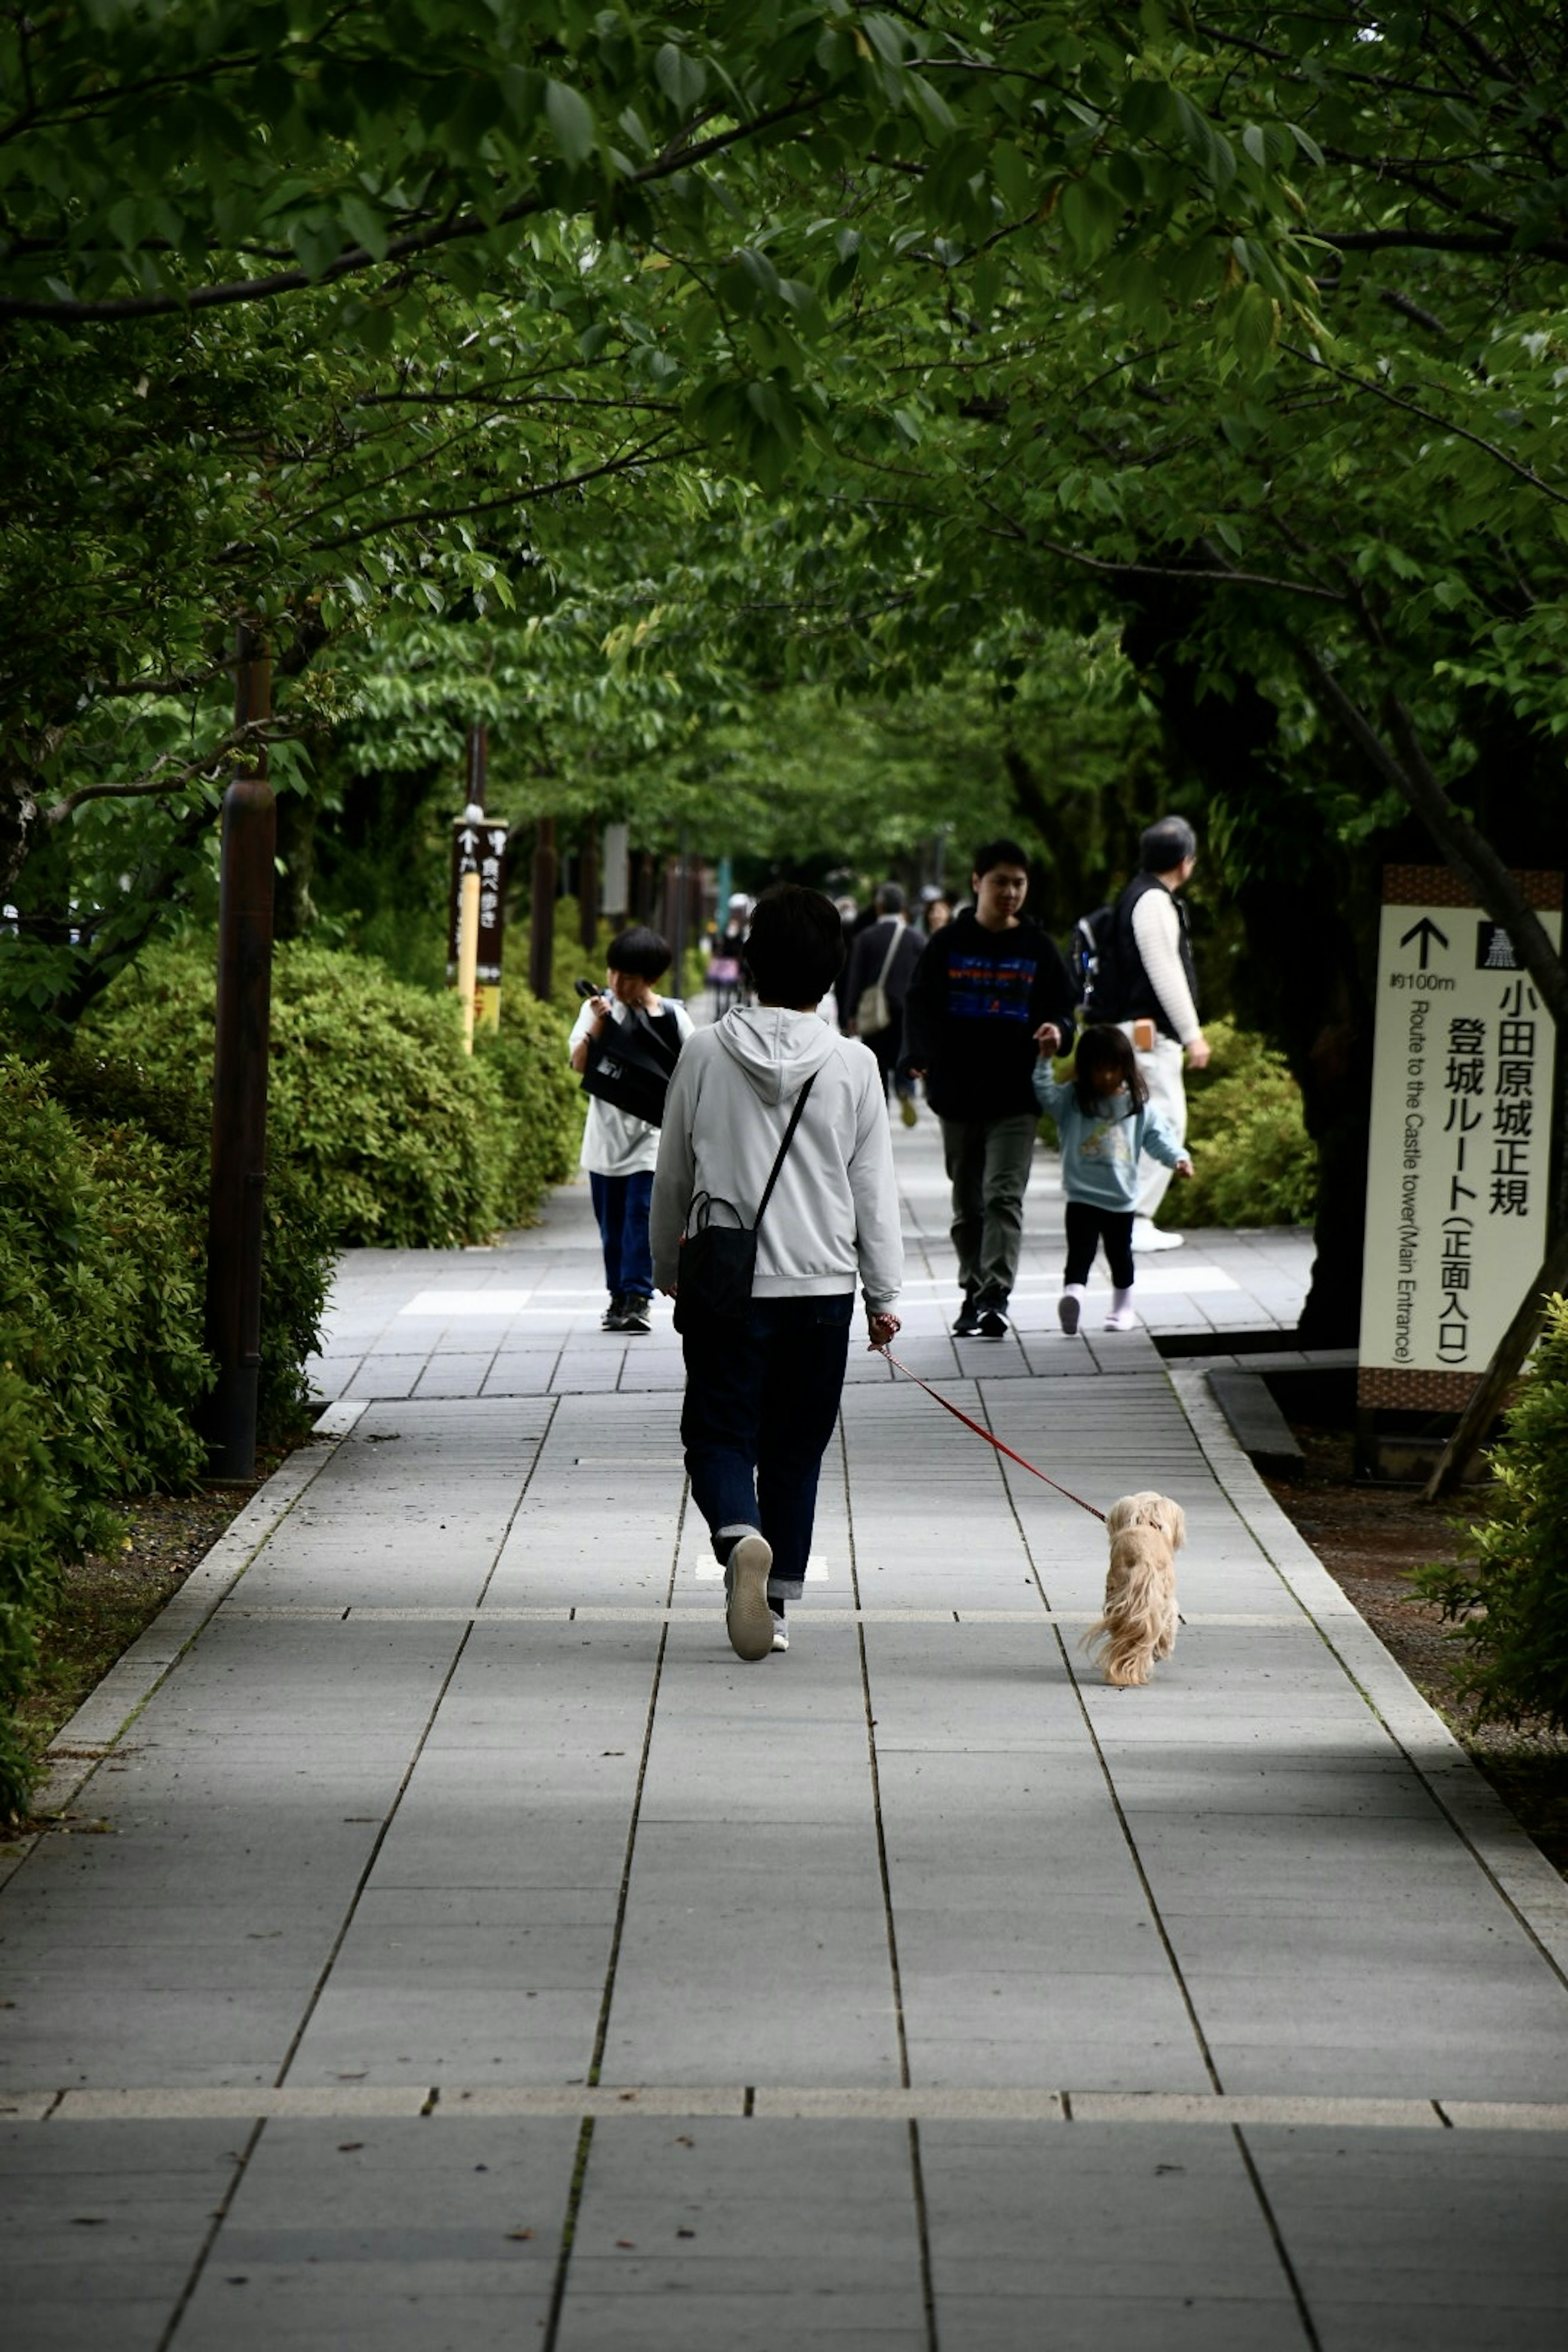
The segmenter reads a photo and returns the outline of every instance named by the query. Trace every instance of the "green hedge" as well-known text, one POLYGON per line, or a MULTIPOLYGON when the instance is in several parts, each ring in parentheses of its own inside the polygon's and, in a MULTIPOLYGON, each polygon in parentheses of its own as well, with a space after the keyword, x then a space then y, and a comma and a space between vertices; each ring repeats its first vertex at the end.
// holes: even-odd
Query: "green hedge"
POLYGON ((1255 1034, 1238 1030, 1226 1020, 1205 1026, 1213 1054, 1205 1070, 1185 1072, 1188 1115, 1187 1143, 1195 1166, 1193 1179, 1173 1181, 1166 1193, 1159 1222, 1169 1226, 1258 1226, 1309 1223, 1316 1210, 1318 1154, 1303 1123, 1300 1092, 1284 1059, 1255 1034))
POLYGON ((1568 1733, 1568 1299, 1551 1300, 1545 1328, 1516 1402, 1504 1419, 1502 1436, 1488 1455, 1495 1482, 1486 1495, 1480 1518, 1464 1532, 1460 1559, 1419 1570, 1415 1582, 1450 1618, 1460 1620, 1453 1638, 1468 1652, 1458 1681, 1462 1693, 1474 1700, 1479 1719, 1546 1726, 1568 1733))
POLYGON ((38 1391, 8 1364, 0 1360, 0 1461, 5 1465, 0 1487, 0 1822, 24 1811, 34 1776, 30 1758, 18 1736, 13 1709, 29 1683, 37 1660, 37 1633, 47 1618, 58 1588, 58 1563, 69 1548, 69 1497, 52 1468, 38 1391))
MULTIPOLYGON (((136 1491, 188 1487, 205 1465, 195 1417, 211 1378, 203 1343, 215 960, 210 942, 163 948, 121 978, 68 1048, 43 1061, 0 1053, 0 1817, 25 1805, 32 1771, 11 1710, 26 1685, 63 1563, 117 1538, 116 1500, 136 1491)), ((291 1436, 309 1395, 304 1363, 316 1346, 334 1244, 358 1241, 418 1247, 489 1239, 499 1225, 528 1222, 549 1184, 570 1173, 581 1133, 582 1095, 566 1061, 566 1022, 516 985, 506 993, 500 1033, 463 1054, 454 999, 399 984, 374 962, 346 953, 292 946, 277 956, 262 1289, 261 1433, 265 1442, 291 1436)))
POLYGON ((514 982, 503 990, 500 1031, 479 1034, 477 1059, 495 1077, 503 1100, 502 1223, 512 1227, 532 1223, 548 1187, 566 1180, 574 1171, 581 1142, 585 1098, 567 1059, 568 1020, 552 1005, 541 1003, 521 983, 514 982))
MULTIPOLYGON (((290 1168, 317 1203, 330 1236, 336 1244, 433 1248, 489 1240, 499 1227, 530 1220, 546 1186, 570 1167, 573 1109, 561 1082, 565 1034, 561 1019, 514 985, 503 998, 503 1031, 469 1057, 462 1050, 456 998, 398 982, 377 962, 347 951, 295 944, 279 950, 274 965, 268 1163, 290 1168)), ((212 946, 198 941, 147 954, 89 1017, 93 1034, 119 1054, 132 1055, 154 1080, 205 1091, 210 1076, 214 997, 212 946)))

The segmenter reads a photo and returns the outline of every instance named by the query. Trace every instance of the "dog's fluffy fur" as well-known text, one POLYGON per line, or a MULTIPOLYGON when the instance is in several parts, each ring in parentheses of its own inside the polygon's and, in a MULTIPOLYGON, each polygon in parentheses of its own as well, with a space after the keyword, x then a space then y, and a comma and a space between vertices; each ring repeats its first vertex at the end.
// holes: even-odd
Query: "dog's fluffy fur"
POLYGON ((1110 1547, 1103 1613, 1085 1637, 1086 1643, 1095 1647, 1109 1683, 1124 1688, 1147 1684, 1154 1660, 1169 1656, 1174 1648, 1178 1621, 1173 1555, 1184 1543, 1185 1525, 1182 1508, 1168 1497, 1151 1490, 1122 1496, 1112 1505, 1105 1518, 1110 1547))

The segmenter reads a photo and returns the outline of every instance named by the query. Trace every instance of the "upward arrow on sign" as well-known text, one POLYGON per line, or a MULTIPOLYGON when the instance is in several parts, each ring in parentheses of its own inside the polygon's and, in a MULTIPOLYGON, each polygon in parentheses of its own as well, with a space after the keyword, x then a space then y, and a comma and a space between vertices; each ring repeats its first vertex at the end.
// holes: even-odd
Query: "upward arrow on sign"
POLYGON ((1428 967, 1430 944, 1435 940, 1446 948, 1449 943, 1447 937, 1429 918, 1424 917, 1399 940, 1402 947, 1409 945, 1413 940, 1420 940, 1420 969, 1425 971, 1428 967))

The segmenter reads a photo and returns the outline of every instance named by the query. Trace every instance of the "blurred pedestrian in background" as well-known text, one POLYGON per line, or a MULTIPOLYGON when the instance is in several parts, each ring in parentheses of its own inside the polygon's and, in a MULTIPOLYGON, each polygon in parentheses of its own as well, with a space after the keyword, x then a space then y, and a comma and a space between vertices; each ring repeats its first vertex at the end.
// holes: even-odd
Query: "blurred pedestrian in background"
POLYGON ((907 920, 903 890, 890 879, 880 886, 875 896, 876 920, 858 935, 849 958, 844 1000, 848 1014, 844 1025, 870 1047, 881 1071, 885 1089, 893 1087, 905 1125, 915 1124, 914 1080, 900 1073, 905 998, 924 943, 907 920))
MULTIPOLYGON (((1196 1007, 1197 986, 1185 905, 1178 896, 1196 866, 1197 840, 1192 825, 1181 816, 1167 816, 1142 833, 1140 844, 1141 871, 1121 894, 1095 977, 1092 1002, 1095 1019, 1114 1021, 1131 1039, 1151 1107, 1162 1115, 1179 1149, 1184 1144, 1187 1115, 1183 1061, 1201 1071, 1211 1057, 1196 1007)), ((1140 1161, 1132 1242, 1135 1253, 1181 1247, 1184 1234, 1160 1229, 1152 1223, 1171 1181, 1172 1171, 1145 1150, 1140 1161)))

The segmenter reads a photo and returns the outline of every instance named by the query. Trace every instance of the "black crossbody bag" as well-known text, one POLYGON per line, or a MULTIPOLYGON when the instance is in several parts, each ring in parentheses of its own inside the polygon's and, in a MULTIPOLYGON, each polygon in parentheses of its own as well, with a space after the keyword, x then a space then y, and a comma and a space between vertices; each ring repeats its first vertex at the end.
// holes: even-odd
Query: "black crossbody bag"
POLYGON ((607 1020, 600 1035, 589 1039, 581 1088, 621 1111, 656 1127, 662 1125, 667 1092, 679 1048, 672 1053, 638 1010, 628 1023, 607 1020))
POLYGON ((696 1321, 742 1322, 750 1308, 755 1271, 758 1231, 815 1082, 815 1072, 802 1088, 772 1168, 754 1221, 748 1227, 731 1203, 704 1192, 694 1198, 680 1249, 678 1286, 674 1307, 675 1328, 683 1332, 696 1321), (714 1223, 715 1210, 728 1211, 733 1223, 714 1223))

